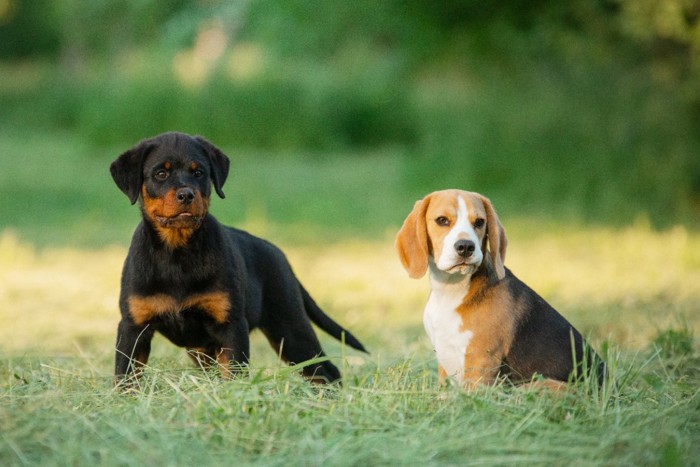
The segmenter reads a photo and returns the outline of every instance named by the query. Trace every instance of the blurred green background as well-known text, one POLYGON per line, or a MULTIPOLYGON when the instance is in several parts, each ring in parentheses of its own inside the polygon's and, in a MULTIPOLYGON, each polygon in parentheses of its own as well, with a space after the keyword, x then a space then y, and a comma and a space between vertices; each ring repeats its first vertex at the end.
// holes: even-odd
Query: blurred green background
POLYGON ((679 224, 697 229, 700 205, 700 0, 600 0, 487 2, 472 0, 285 0, 209 1, 155 0, 0 0, 0 225, 37 244, 99 244, 127 241, 139 215, 110 181, 107 164, 139 140, 170 129, 203 135, 233 158, 226 200, 215 201, 212 209, 224 222, 256 225, 256 231, 312 241, 325 235, 383 237, 396 229, 417 198, 434 189, 457 187, 486 193, 509 222, 623 226, 639 222, 663 229, 679 224))

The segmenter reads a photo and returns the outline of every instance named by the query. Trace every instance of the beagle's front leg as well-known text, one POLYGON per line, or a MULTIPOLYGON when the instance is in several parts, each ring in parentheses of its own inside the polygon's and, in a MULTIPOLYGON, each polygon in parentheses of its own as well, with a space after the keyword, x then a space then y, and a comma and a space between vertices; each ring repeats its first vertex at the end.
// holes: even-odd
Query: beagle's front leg
POLYGON ((470 390, 475 389, 480 385, 492 385, 496 380, 498 375, 501 359, 492 353, 488 352, 480 353, 468 352, 465 356, 464 374, 462 384, 465 389, 470 390))
POLYGON ((445 384, 447 377, 447 373, 444 368, 439 362, 438 364, 439 385, 439 386, 443 386, 445 384))

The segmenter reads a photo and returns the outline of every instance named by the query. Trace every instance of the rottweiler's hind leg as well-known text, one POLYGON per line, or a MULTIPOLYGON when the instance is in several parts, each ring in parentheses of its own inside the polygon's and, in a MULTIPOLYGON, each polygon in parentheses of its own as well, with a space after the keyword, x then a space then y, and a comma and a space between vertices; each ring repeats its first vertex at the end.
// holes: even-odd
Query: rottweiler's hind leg
MULTIPOLYGON (((266 336, 270 344, 286 363, 291 364, 297 364, 322 357, 326 357, 313 331, 309 326, 308 333, 295 333, 290 332, 285 335, 280 335, 275 333, 271 330, 263 329, 263 332, 266 336)), ((302 368, 302 373, 304 377, 314 383, 321 384, 325 384, 339 382, 341 375, 337 367, 329 361, 325 360, 307 365, 302 368)))

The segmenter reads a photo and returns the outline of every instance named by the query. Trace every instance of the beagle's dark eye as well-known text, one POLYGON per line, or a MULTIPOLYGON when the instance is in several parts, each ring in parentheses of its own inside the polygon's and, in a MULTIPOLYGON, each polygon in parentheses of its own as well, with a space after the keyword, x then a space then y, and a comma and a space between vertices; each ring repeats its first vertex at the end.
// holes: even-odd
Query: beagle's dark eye
POLYGON ((435 219, 436 224, 437 224, 444 227, 447 226, 449 226, 450 222, 448 218, 444 216, 440 216, 435 219))
POLYGON ((169 173, 165 170, 161 169, 161 170, 156 171, 155 176, 156 179, 160 181, 163 181, 167 179, 169 175, 169 173))
POLYGON ((473 224, 474 228, 478 228, 476 229, 483 227, 485 223, 485 220, 482 218, 477 218, 474 222, 473 224))

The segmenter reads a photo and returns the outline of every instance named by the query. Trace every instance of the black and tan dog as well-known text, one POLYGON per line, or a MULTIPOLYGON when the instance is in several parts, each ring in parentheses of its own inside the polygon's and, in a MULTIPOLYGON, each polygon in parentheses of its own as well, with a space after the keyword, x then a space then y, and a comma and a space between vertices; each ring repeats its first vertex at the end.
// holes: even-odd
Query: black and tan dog
POLYGON ((464 387, 472 387, 479 383, 491 384, 501 375, 514 382, 531 382, 536 375, 546 378, 538 384, 557 390, 563 382, 592 373, 599 383, 603 382, 605 367, 599 357, 586 345, 582 336, 569 322, 536 293, 512 274, 504 265, 507 242, 505 232, 489 200, 478 193, 455 190, 447 190, 432 193, 417 202, 397 235, 396 246, 401 262, 412 278, 420 278, 429 270, 431 291, 424 313, 424 326, 436 351, 441 384, 448 376, 464 387))
MULTIPOLYGON (((249 331, 260 328, 274 349, 289 363, 300 363, 325 355, 311 326, 310 320, 332 336, 363 352, 362 344, 321 310, 295 276, 283 253, 273 245, 246 232, 221 225, 208 211, 212 184, 220 198, 229 169, 229 158, 205 139, 178 133, 166 133, 141 142, 114 161, 110 168, 113 179, 134 205, 139 200, 144 220, 136 228, 123 270, 120 299, 121 319, 118 327, 115 370, 117 384, 121 383, 148 361, 153 334, 158 331, 176 345, 188 348, 198 361, 219 363, 227 376, 246 365, 249 358, 249 331)), ((332 382, 340 379, 338 368, 328 361, 317 362, 303 368, 303 375, 315 382, 332 382)))

